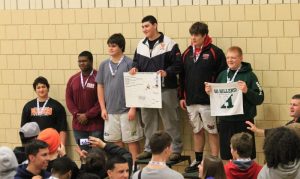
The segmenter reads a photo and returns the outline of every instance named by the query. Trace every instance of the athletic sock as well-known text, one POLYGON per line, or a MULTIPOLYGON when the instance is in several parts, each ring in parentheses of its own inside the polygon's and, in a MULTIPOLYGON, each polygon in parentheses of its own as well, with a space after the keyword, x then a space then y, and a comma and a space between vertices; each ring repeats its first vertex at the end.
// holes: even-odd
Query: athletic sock
POLYGON ((195 155, 196 161, 201 162, 203 157, 203 152, 195 152, 195 155))

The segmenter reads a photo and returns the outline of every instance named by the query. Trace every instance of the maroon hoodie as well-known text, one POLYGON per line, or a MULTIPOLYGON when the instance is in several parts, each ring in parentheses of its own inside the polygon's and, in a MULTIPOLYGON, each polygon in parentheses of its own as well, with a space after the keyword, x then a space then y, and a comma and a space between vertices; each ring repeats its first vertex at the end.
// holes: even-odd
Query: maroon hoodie
POLYGON ((263 166, 258 165, 255 161, 230 161, 224 166, 227 179, 257 179, 258 174, 260 171, 262 167, 263 166))

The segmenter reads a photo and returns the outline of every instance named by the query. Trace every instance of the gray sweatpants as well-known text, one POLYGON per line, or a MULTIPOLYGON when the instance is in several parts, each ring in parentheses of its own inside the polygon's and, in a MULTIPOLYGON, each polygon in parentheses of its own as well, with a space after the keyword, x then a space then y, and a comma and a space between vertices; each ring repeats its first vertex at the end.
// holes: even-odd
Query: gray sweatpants
POLYGON ((183 145, 181 140, 180 131, 180 123, 178 115, 178 107, 177 90, 175 89, 162 89, 162 108, 160 109, 148 108, 142 108, 141 111, 142 120, 144 124, 144 133, 146 138, 145 143, 145 151, 151 152, 150 146, 149 145, 149 141, 153 133, 154 133, 158 130, 159 126, 159 116, 162 120, 162 121, 165 131, 171 136, 173 141, 172 144, 172 148, 173 152, 177 153, 181 153, 182 151, 183 145))

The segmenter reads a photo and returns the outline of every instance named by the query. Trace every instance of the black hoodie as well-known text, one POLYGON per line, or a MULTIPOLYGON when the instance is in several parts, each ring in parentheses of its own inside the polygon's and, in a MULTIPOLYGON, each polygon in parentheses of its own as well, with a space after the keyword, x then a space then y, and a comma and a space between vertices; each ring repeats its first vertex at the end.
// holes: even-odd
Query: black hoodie
POLYGON ((180 99, 185 99, 187 105, 200 104, 204 105, 206 104, 210 104, 209 96, 206 94, 205 89, 204 82, 210 82, 214 83, 217 77, 220 72, 226 69, 227 65, 225 56, 222 50, 216 46, 212 44, 212 39, 208 35, 204 40, 202 49, 200 54, 196 62, 194 62, 193 46, 189 46, 185 51, 182 56, 183 70, 179 75, 180 87, 180 99))
MULTIPOLYGON (((22 164, 24 165, 19 165, 19 167, 17 169, 17 173, 14 178, 15 179, 32 179, 33 176, 36 176, 30 172, 26 169, 28 165, 26 164, 22 164)), ((50 173, 46 171, 42 171, 40 174, 41 177, 42 175, 42 178, 48 178, 52 175, 50 173)))

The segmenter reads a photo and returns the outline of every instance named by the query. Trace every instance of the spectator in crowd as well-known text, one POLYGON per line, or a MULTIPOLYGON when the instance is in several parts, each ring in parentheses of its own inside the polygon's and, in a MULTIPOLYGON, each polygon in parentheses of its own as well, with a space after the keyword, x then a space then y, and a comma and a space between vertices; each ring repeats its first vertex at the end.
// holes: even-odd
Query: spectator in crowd
POLYGON ((101 179, 99 176, 93 173, 83 173, 79 175, 77 179, 101 179))
MULTIPOLYGON (((221 72, 218 76, 216 83, 225 83, 238 82, 238 88, 242 91, 243 109, 243 114, 236 115, 222 116, 219 117, 219 127, 220 145, 220 149, 221 158, 226 161, 232 158, 230 146, 230 140, 233 135, 237 133, 244 132, 249 132, 247 129, 248 125, 244 122, 247 121, 254 122, 254 118, 257 113, 256 106, 262 104, 264 98, 264 94, 261 86, 256 76, 252 70, 251 64, 243 61, 243 53, 241 48, 236 46, 232 46, 227 50, 226 59, 228 69, 221 72)), ((207 82, 205 86, 205 90, 209 95, 211 91, 211 87, 207 82)), ((254 147, 252 151, 251 158, 252 159, 256 158, 256 151, 254 147)), ((255 143, 254 133, 250 132, 252 136, 253 140, 253 147, 255 143)))
POLYGON ((130 175, 129 174, 129 166, 127 161, 124 157, 120 156, 114 156, 116 157, 112 157, 109 161, 108 159, 106 166, 108 177, 110 179, 128 179, 130 175))
POLYGON ((66 157, 60 157, 62 158, 58 158, 53 162, 51 172, 51 177, 48 179, 71 179, 72 172, 72 168, 73 162, 70 158, 66 157))
POLYGON ((199 170, 199 178, 204 179, 226 179, 226 177, 223 164, 221 159, 217 157, 210 155, 208 155, 204 157, 200 165, 198 166, 199 170))
POLYGON ((233 160, 231 160, 224 166, 227 179, 257 179, 257 176, 260 171, 262 167, 255 162, 255 161, 250 158, 252 153, 253 145, 252 137, 249 133, 241 132, 243 133, 238 133, 233 135, 231 139, 231 153, 233 157, 233 160))
MULTIPOLYGON (((48 172, 52 172, 51 171, 53 167, 53 163, 59 158, 67 157, 65 150, 65 146, 61 144, 59 135, 57 131, 55 129, 51 128, 44 129, 46 130, 41 131, 37 138, 38 139, 47 143, 48 144, 49 154, 49 159, 47 169, 48 172)), ((72 163, 72 173, 71 177, 72 179, 76 179, 78 174, 79 170, 75 162, 73 160, 72 163)))
POLYGON ((125 39, 122 34, 118 33, 110 36, 107 42, 108 47, 109 59, 104 61, 100 64, 99 71, 97 75, 96 80, 98 84, 98 96, 100 105, 102 110, 101 113, 102 117, 105 121, 104 132, 104 140, 108 142, 112 142, 121 147, 123 147, 124 143, 128 144, 128 148, 131 153, 133 157, 134 162, 136 158, 140 151, 139 140, 141 140, 143 136, 143 131, 136 110, 136 108, 132 107, 130 108, 126 107, 125 95, 124 86, 124 80, 123 73, 128 72, 131 68, 132 64, 132 60, 128 57, 124 55, 125 47, 125 39))
POLYGON ((198 171, 198 165, 201 163, 205 144, 205 131, 207 131, 211 154, 218 157, 219 151, 219 139, 216 122, 216 116, 211 116, 210 109, 210 101, 209 97, 205 91, 204 82, 210 82, 214 83, 218 75, 221 71, 225 70, 227 66, 225 56, 222 50, 216 46, 212 44, 212 39, 208 34, 208 25, 202 22, 195 22, 189 29, 192 44, 186 49, 182 56, 183 70, 180 74, 179 78, 180 82, 180 105, 183 110, 187 110, 189 118, 189 121, 193 129, 195 160, 190 166, 185 169, 186 173, 198 171))
MULTIPOLYGON (((290 102, 289 111, 290 111, 290 115, 292 118, 292 120, 285 124, 287 125, 285 126, 290 125, 296 123, 300 123, 300 94, 297 94, 293 96, 290 102)), ((270 129, 261 129, 257 127, 251 121, 247 121, 245 122, 249 125, 248 129, 255 133, 257 133, 261 135, 265 135, 270 129)))
POLYGON ((142 30, 146 37, 138 43, 133 60, 133 67, 130 71, 130 74, 134 75, 138 72, 155 72, 159 73, 161 77, 162 95, 162 109, 146 108, 142 108, 141 111, 142 119, 144 126, 144 133, 146 138, 144 152, 137 156, 138 159, 151 158, 151 152, 149 144, 149 141, 152 135, 158 130, 159 122, 159 117, 161 117, 164 128, 171 136, 173 140, 172 146, 173 152, 170 156, 169 160, 178 160, 181 156, 182 148, 183 146, 180 135, 180 121, 178 117, 177 80, 177 74, 181 73, 182 67, 181 56, 178 44, 157 30, 158 24, 156 18, 151 15, 143 17, 142 22, 142 30))
POLYGON ((106 163, 108 161, 117 156, 121 156, 125 159, 128 164, 129 168, 129 174, 131 174, 132 168, 132 157, 130 153, 124 148, 119 146, 112 143, 107 143, 103 142, 100 138, 92 137, 92 135, 89 139, 90 147, 94 147, 88 151, 89 152, 77 150, 78 154, 80 155, 81 161, 80 176, 84 173, 92 173, 96 175, 101 178, 105 178, 107 176, 106 163))
POLYGON ((165 179, 169 178, 176 179, 183 179, 183 176, 179 173, 178 172, 171 169, 166 165, 166 161, 167 161, 172 152, 171 146, 172 140, 171 136, 167 133, 162 131, 158 131, 153 134, 150 140, 150 146, 152 153, 152 157, 148 165, 141 170, 137 171, 133 176, 133 179, 141 179, 139 178, 148 179, 161 179, 165 178, 165 179))
POLYGON ((103 150, 99 148, 92 148, 82 156, 81 155, 80 161, 81 159, 81 166, 79 175, 83 174, 84 173, 92 173, 100 177, 101 178, 105 178, 107 175, 105 168, 106 162, 106 158, 105 154, 103 150))
POLYGON ((3 146, 4 147, 0 147, 0 178, 3 179, 13 179, 16 173, 16 170, 18 166, 18 163, 15 155, 11 149, 7 147, 3 146))
POLYGON ((40 76, 34 80, 33 84, 33 88, 37 95, 37 98, 32 100, 25 104, 22 113, 21 127, 29 122, 37 122, 41 131, 47 128, 54 128, 59 132, 62 144, 66 145, 65 144, 67 127, 66 114, 64 107, 57 101, 52 98, 48 96, 50 86, 46 78, 40 76))
POLYGON ((17 158, 19 164, 27 160, 26 154, 25 151, 25 146, 32 141, 35 140, 40 132, 40 130, 38 124, 35 122, 28 122, 21 127, 19 131, 19 135, 21 140, 22 146, 16 147, 15 147, 13 151, 17 158))
MULTIPOLYGON (((67 84, 66 91, 66 101, 67 107, 69 111, 73 116, 72 125, 74 136, 76 141, 83 138, 88 138, 89 136, 93 136, 99 138, 103 138, 103 121, 101 118, 101 113, 97 95, 97 83, 95 82, 97 71, 93 69, 93 56, 91 52, 87 51, 84 51, 79 54, 78 59, 78 64, 81 71, 73 75, 69 80, 67 84)), ((81 146, 80 145, 81 149, 87 150, 86 146, 81 146)))
POLYGON ((285 127, 281 127, 273 130, 266 136, 263 148, 265 156, 266 163, 263 167, 258 176, 258 179, 293 179, 300 178, 300 139, 295 132, 285 127))
POLYGON ((48 145, 47 143, 40 140, 34 140, 25 147, 26 154, 28 159, 28 164, 22 164, 18 166, 17 171, 17 172, 14 178, 17 179, 32 179, 33 177, 48 178, 52 175, 47 171, 46 170, 48 165, 49 159, 49 152, 48 145))

